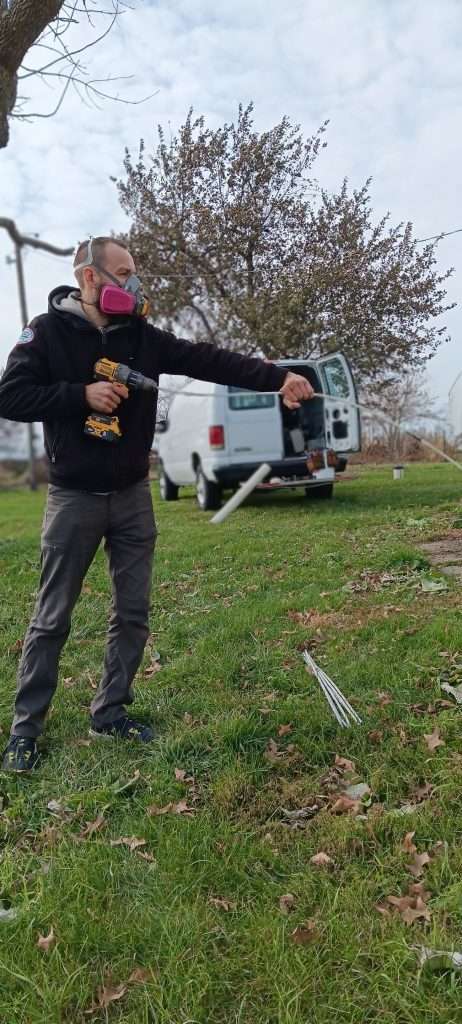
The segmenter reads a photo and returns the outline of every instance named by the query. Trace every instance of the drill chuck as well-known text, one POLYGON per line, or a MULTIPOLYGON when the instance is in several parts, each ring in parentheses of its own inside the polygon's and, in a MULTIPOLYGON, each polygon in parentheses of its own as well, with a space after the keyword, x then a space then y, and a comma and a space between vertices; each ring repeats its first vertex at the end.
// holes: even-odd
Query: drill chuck
POLYGON ((103 358, 96 363, 95 370, 95 378, 100 379, 107 380, 125 385, 128 389, 152 391, 156 390, 156 383, 152 379, 145 376, 138 371, 132 369, 126 365, 103 358))

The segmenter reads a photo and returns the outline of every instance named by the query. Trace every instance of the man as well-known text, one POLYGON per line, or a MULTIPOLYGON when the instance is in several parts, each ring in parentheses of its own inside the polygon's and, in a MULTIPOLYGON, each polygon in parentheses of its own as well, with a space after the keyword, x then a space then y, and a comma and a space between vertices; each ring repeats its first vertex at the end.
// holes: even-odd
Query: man
POLYGON ((152 728, 128 717, 125 707, 133 702, 132 682, 139 666, 149 632, 149 600, 156 531, 148 478, 149 456, 155 428, 156 400, 152 392, 129 392, 122 384, 94 380, 94 364, 102 357, 126 364, 157 381, 160 373, 176 374, 262 391, 279 391, 287 407, 294 408, 313 394, 306 379, 267 362, 233 353, 204 343, 193 344, 150 325, 145 318, 146 306, 133 258, 123 243, 107 237, 97 237, 78 245, 73 266, 79 289, 59 286, 50 294, 48 312, 34 319, 10 354, 0 386, 0 416, 11 420, 44 422, 45 446, 50 465, 50 484, 42 533, 40 586, 35 609, 25 638, 18 675, 14 717, 9 742, 3 756, 3 768, 18 772, 33 769, 38 761, 37 737, 41 734, 47 711, 57 685, 59 656, 70 630, 72 612, 88 569, 103 538, 112 580, 112 605, 102 679, 91 705, 90 736, 150 741, 155 737, 152 728), (118 416, 122 437, 111 444, 85 431, 85 420, 92 413, 118 416))

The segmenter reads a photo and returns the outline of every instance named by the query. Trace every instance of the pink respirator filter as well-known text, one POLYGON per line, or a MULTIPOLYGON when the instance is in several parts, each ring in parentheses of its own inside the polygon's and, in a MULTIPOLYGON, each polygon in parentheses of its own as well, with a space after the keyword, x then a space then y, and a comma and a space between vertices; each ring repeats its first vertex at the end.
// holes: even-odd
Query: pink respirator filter
POLYGON ((122 288, 112 285, 104 285, 101 291, 99 300, 100 308, 103 313, 119 315, 129 315, 133 313, 136 303, 136 296, 122 288))

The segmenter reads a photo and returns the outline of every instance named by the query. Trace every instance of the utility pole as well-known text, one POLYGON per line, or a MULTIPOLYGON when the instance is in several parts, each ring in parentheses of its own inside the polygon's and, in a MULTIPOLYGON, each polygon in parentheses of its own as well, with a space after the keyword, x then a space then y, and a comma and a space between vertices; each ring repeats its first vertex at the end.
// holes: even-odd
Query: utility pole
MULTIPOLYGON (((74 248, 63 249, 42 241, 36 237, 22 235, 12 219, 0 217, 0 228, 4 228, 8 233, 15 246, 15 258, 19 299, 20 306, 22 327, 26 326, 29 318, 27 308, 22 252, 24 246, 28 246, 46 251, 59 256, 67 256, 72 255, 74 248)), ((28 423, 28 451, 29 473, 29 485, 31 490, 36 490, 37 486, 35 466, 33 423, 28 423)))

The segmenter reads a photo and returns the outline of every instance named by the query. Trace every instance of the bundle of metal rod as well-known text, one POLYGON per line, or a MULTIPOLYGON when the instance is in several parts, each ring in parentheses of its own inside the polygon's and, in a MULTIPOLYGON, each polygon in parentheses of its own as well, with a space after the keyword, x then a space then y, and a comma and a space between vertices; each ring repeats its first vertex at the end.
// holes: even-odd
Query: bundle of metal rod
POLYGON ((318 680, 322 691, 335 718, 340 725, 345 728, 349 728, 354 723, 361 724, 362 720, 352 707, 336 685, 330 678, 316 663, 306 649, 301 653, 308 671, 318 680))

